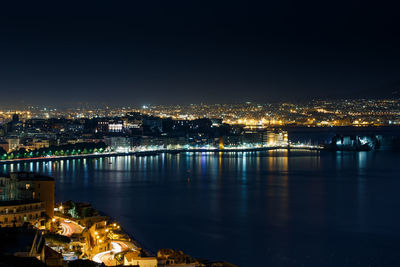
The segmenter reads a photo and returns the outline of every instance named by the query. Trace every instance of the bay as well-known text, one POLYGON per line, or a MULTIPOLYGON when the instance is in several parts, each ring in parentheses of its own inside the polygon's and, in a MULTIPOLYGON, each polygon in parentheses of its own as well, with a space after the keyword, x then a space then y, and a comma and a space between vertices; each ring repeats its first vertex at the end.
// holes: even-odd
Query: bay
POLYGON ((90 203, 96 208, 117 219, 125 229, 147 248, 155 252, 160 248, 176 248, 192 256, 216 260, 225 260, 240 266, 399 266, 400 232, 400 154, 388 151, 361 152, 278 151, 234 153, 183 153, 176 155, 166 154, 145 157, 125 156, 107 158, 64 160, 0 165, 0 170, 4 172, 25 170, 36 171, 56 177, 56 201, 72 200, 90 203))

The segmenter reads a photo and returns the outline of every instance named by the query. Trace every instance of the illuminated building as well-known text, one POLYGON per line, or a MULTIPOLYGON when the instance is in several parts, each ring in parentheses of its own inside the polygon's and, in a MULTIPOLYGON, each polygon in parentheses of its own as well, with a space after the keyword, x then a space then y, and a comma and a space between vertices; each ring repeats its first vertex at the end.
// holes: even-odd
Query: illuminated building
POLYGON ((124 256, 124 266, 131 266, 131 265, 143 267, 156 267, 158 266, 158 262, 156 257, 145 257, 141 256, 139 251, 129 251, 131 252, 127 252, 124 256))
POLYGON ((120 152, 129 152, 131 147, 132 142, 131 138, 126 137, 122 136, 109 136, 105 138, 105 142, 113 151, 120 152))
POLYGON ((45 139, 34 139, 31 144, 32 144, 33 148, 33 149, 48 148, 50 145, 50 141, 45 139))
POLYGON ((271 130, 273 131, 268 131, 263 135, 264 143, 268 146, 287 146, 288 144, 288 135, 287 131, 275 130, 271 130))
POLYGON ((20 146, 20 138, 12 137, 14 138, 9 138, 6 140, 8 143, 9 150, 7 151, 12 151, 17 150, 20 146))
POLYGON ((38 228, 44 228, 45 222, 45 204, 43 201, 29 200, 13 200, 9 201, 0 201, 0 227, 11 227, 15 226, 18 227, 22 226, 26 223, 33 225, 38 228))
POLYGON ((104 133, 108 132, 109 126, 108 128, 109 122, 109 120, 103 119, 104 120, 100 120, 97 122, 97 126, 95 130, 96 133, 104 133))
POLYGON ((45 213, 49 218, 53 218, 54 208, 54 180, 53 178, 30 172, 13 172, 9 175, 0 177, 0 186, 1 190, 0 195, 0 201, 32 201, 32 203, 41 202, 44 204, 45 213))
POLYGON ((85 252, 89 255, 93 256, 99 253, 107 251, 111 249, 110 241, 107 237, 107 231, 106 233, 107 227, 107 220, 104 219, 100 217, 97 219, 100 220, 96 222, 88 229, 89 230, 84 232, 85 237, 88 242, 88 246, 85 247, 85 252))
POLYGON ((117 122, 112 123, 108 124, 108 131, 114 133, 118 132, 122 132, 123 128, 123 123, 117 122))

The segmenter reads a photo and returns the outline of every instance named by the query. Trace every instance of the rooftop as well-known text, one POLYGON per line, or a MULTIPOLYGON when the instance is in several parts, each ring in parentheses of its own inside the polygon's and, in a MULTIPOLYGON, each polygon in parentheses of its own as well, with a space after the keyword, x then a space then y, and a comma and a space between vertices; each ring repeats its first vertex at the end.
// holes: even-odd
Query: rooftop
POLYGON ((137 260, 135 259, 142 260, 154 260, 157 258, 153 257, 144 257, 140 255, 142 254, 138 251, 129 251, 131 252, 127 252, 125 255, 126 260, 128 261, 137 260))

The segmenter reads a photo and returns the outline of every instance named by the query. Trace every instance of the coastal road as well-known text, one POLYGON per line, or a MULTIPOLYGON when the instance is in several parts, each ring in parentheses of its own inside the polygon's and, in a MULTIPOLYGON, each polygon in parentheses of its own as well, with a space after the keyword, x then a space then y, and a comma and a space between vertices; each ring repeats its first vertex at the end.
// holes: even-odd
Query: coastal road
POLYGON ((111 241, 111 243, 112 249, 108 251, 99 253, 95 255, 92 259, 92 261, 94 261, 98 263, 103 263, 107 266, 113 266, 117 265, 117 261, 114 259, 114 255, 117 253, 131 249, 130 248, 129 244, 123 241, 111 241))
POLYGON ((58 217, 57 220, 58 218, 61 228, 61 233, 59 234, 70 237, 71 236, 74 234, 81 234, 84 229, 84 227, 73 221, 68 220, 58 217))
POLYGON ((96 254, 92 259, 92 261, 99 263, 103 263, 107 266, 115 266, 117 265, 117 261, 114 258, 114 254, 111 250, 109 251, 108 251, 96 254))
POLYGON ((112 241, 111 243, 112 247, 114 245, 117 250, 119 250, 119 252, 128 250, 132 248, 132 244, 130 247, 126 242, 122 241, 112 241))

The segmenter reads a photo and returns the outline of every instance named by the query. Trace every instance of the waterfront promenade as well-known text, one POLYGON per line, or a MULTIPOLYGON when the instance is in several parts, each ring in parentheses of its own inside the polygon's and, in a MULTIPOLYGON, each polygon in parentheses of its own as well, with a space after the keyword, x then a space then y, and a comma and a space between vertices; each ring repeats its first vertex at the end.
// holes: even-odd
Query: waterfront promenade
POLYGON ((164 153, 172 154, 185 153, 199 153, 240 152, 254 152, 274 150, 280 149, 295 150, 322 150, 323 148, 319 146, 305 145, 291 145, 289 146, 282 146, 260 147, 236 147, 220 149, 218 148, 199 148, 177 149, 170 149, 138 150, 126 152, 111 152, 97 153, 76 155, 60 156, 54 156, 38 157, 26 158, 12 159, 0 160, 0 164, 28 162, 46 161, 59 160, 80 159, 89 158, 96 158, 109 157, 133 155, 138 156, 153 156, 158 155, 164 153))

